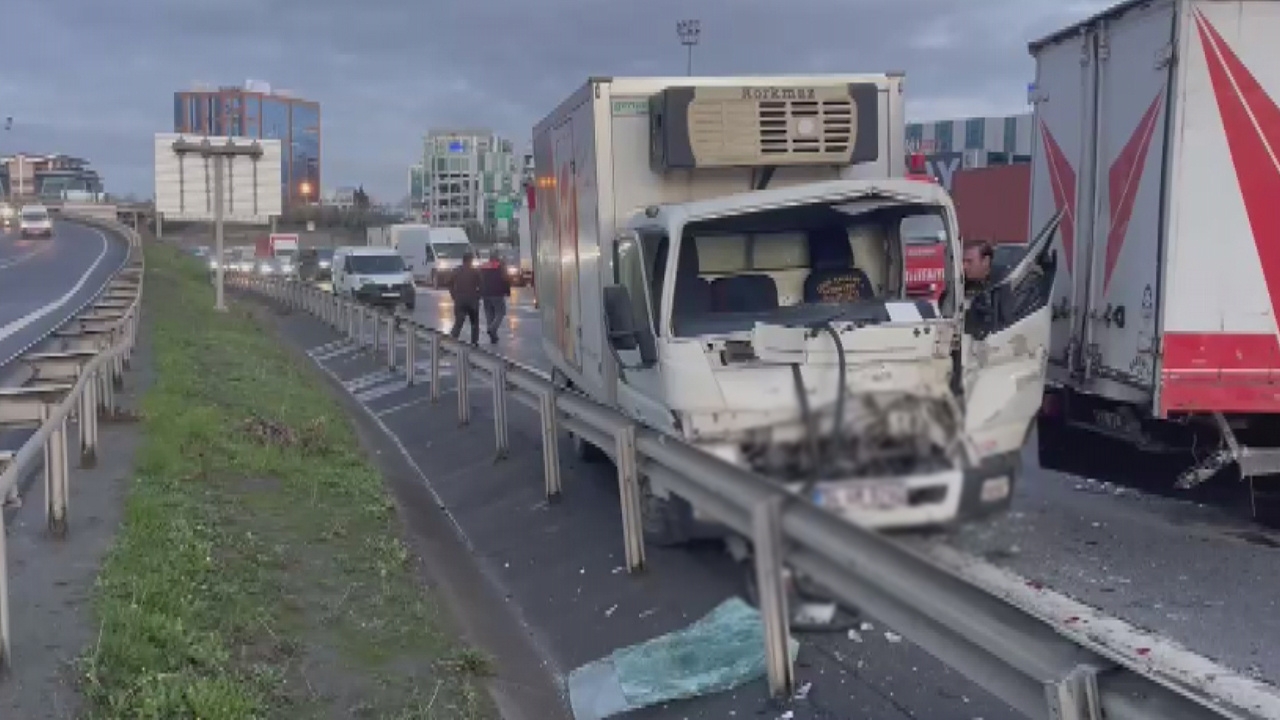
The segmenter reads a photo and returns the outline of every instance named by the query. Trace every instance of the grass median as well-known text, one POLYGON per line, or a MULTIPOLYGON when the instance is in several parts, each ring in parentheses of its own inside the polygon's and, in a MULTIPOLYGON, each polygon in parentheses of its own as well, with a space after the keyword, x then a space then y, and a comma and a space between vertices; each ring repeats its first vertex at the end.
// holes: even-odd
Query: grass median
POLYGON ((81 660, 82 683, 93 717, 139 720, 281 718, 487 718, 496 716, 482 686, 489 662, 453 637, 447 619, 419 581, 414 558, 400 538, 395 509, 375 468, 363 455, 348 419, 312 368, 302 367, 248 309, 214 312, 212 291, 202 268, 170 247, 154 244, 148 248, 145 299, 155 378, 140 407, 144 439, 117 543, 103 567, 95 593, 100 635, 81 660))

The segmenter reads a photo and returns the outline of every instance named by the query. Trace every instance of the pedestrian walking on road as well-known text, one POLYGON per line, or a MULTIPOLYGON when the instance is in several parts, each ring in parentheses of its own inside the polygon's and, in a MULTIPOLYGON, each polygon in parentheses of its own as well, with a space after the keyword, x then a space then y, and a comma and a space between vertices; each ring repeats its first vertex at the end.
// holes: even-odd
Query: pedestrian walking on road
POLYGON ((479 345, 479 307, 481 296, 481 277, 479 272, 474 266, 474 255, 466 252, 462 259, 462 265, 455 273, 451 281, 449 289, 454 306, 454 321, 450 334, 456 341, 461 335, 463 322, 469 320, 470 324, 471 345, 479 345))
POLYGON ((505 263, 495 256, 483 265, 480 271, 481 277, 481 295, 485 316, 487 332, 492 344, 497 344, 499 326, 506 313, 507 299, 511 292, 511 286, 505 263))

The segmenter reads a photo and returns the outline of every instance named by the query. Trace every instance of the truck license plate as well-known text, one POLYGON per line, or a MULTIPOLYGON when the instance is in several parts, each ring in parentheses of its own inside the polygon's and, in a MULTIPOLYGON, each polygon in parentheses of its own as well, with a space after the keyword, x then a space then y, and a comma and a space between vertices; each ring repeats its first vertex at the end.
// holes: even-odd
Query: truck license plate
POLYGON ((826 507, 851 507, 869 510, 885 510, 901 508, 907 504, 907 488, 900 483, 862 482, 842 486, 818 489, 817 494, 817 504, 826 507))

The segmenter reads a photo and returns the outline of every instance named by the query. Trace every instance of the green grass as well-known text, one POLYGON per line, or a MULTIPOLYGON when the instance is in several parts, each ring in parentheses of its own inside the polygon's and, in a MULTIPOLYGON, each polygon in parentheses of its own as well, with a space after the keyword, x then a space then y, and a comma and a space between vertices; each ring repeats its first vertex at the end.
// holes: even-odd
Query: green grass
POLYGON ((225 315, 212 311, 213 297, 203 269, 172 248, 150 245, 144 298, 155 377, 141 404, 143 444, 127 498, 123 527, 98 579, 95 602, 100 633, 81 661, 81 678, 92 717, 137 720, 370 717, 464 719, 496 716, 481 685, 491 669, 486 656, 457 642, 432 598, 418 581, 412 555, 400 538, 396 515, 377 471, 362 454, 351 425, 312 368, 301 367, 250 308, 235 306, 225 315))

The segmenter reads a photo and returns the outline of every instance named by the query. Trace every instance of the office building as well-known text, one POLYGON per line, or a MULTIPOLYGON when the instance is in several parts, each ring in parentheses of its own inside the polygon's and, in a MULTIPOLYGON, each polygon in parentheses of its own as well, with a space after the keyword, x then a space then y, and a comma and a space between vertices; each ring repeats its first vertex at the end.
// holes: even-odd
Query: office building
POLYGON ((425 209, 425 178, 423 165, 421 163, 410 166, 408 177, 408 209, 412 214, 420 216, 425 209))
MULTIPOLYGON (((502 239, 514 232, 513 213, 523 203, 521 182, 522 160, 514 152, 512 143, 486 129, 437 129, 429 131, 424 140, 420 202, 424 219, 433 224, 443 226, 478 225, 492 237, 502 239)), ((410 169, 410 191, 413 198, 413 169, 410 169)))
POLYGON ((284 150, 281 176, 283 201, 286 207, 319 202, 321 183, 321 128, 319 104, 273 89, 264 83, 247 81, 244 87, 228 87, 182 91, 174 93, 174 132, 207 136, 243 137, 280 140, 284 150))
POLYGON ((14 155, 0 158, 0 189, 6 197, 28 198, 61 199, 67 191, 76 192, 99 193, 103 192, 102 182, 97 172, 89 167, 89 160, 63 154, 41 155, 19 153, 14 155))
POLYGON ((1033 120, 1031 112, 1014 115, 997 117, 979 117, 906 124, 907 150, 927 155, 957 153, 964 155, 964 167, 980 167, 1025 162, 1030 162, 1033 120))

